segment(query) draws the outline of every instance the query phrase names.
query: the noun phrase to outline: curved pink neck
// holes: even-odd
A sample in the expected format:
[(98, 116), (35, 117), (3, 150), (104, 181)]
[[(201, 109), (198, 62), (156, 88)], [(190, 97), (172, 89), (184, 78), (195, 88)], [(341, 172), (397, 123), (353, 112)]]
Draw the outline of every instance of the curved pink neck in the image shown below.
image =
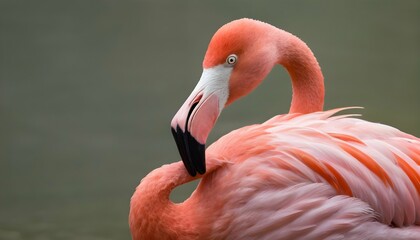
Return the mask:
[(186, 209), (183, 204), (174, 204), (169, 198), (171, 191), (178, 186), (191, 181), (197, 178), (189, 175), (181, 162), (176, 162), (157, 169), (150, 173), (145, 177), (137, 188), (131, 199), (129, 218), (130, 228), (133, 239), (175, 239), (178, 233), (184, 236), (196, 236), (196, 230), (194, 227), (194, 217), (192, 213), (193, 209)]
[(324, 100), (324, 79), (319, 65), (313, 53), (305, 43), (297, 37), (287, 32), (280, 30), (278, 38), (279, 39), (277, 49), (280, 54), (278, 61), (278, 63), (284, 66), (287, 70), (292, 80), (292, 85), (293, 93), (291, 105), (289, 113), (309, 113), (323, 110)]
[[(211, 225), (207, 224), (203, 224), (199, 217), (204, 212), (198, 209), (199, 205), (196, 198), (198, 194), (194, 194), (188, 199), (182, 203), (176, 204), (170, 201), (169, 197), (172, 190), (176, 187), (202, 177), (202, 174), (191, 178), (181, 161), (170, 164), (165, 165), (149, 173), (140, 183), (131, 199), (130, 205), (129, 222), (131, 232), (133, 239), (178, 239), (180, 235), (184, 240), (195, 239), (201, 239), (201, 235), (205, 236), (211, 230)], [(219, 161), (210, 156), (207, 162), (207, 175), (226, 163), (226, 161)], [(210, 221), (212, 220), (206, 217), (206, 220)]]

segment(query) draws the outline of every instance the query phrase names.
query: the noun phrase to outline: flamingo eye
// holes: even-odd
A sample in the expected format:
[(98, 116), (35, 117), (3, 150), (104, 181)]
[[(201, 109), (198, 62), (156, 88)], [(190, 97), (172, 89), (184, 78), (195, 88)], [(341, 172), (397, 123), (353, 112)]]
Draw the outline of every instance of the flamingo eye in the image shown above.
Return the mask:
[(234, 54), (232, 54), (228, 56), (226, 60), (226, 62), (227, 64), (232, 66), (235, 65), (236, 61), (237, 63), (237, 56)]

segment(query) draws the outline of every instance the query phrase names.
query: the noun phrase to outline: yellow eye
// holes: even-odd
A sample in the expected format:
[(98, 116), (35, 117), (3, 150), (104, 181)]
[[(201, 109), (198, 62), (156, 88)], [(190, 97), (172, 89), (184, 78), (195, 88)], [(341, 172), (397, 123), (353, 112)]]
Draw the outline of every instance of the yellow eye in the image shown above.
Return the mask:
[(228, 65), (233, 65), (231, 66), (235, 65), (236, 61), (237, 63), (237, 56), (234, 54), (232, 54), (227, 57), (226, 62)]

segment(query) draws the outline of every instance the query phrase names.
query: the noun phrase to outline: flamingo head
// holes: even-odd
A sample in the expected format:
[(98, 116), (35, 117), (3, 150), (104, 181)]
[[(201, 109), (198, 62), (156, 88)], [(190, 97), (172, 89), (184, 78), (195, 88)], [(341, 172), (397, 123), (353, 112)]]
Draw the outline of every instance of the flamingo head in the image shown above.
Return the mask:
[(203, 63), (203, 70), (200, 80), (190, 95), (173, 118), (171, 124), (172, 132), (182, 159), (185, 166), (190, 175), (195, 176), (197, 172), (202, 175), (206, 172), (205, 159), (205, 146), (207, 138), (210, 132), (224, 107), (253, 90), (267, 75), (278, 60), (278, 50), (276, 45), (272, 44), (278, 29), (268, 24), (259, 21), (248, 19), (240, 19), (229, 23), (221, 27), (215, 34), (209, 44)]

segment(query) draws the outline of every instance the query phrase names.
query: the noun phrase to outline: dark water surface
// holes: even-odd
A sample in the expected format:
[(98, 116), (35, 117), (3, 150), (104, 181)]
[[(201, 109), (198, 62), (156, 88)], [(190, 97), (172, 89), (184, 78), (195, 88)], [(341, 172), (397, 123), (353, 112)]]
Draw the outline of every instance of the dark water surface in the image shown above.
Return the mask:
[[(420, 137), (420, 1), (167, 1), (81, 1), (30, 1), (0, 0), (0, 240), (33, 239), (37, 240), (60, 239), (126, 239), (130, 237), (127, 222), (129, 199), (140, 179), (153, 169), (163, 164), (180, 160), (170, 132), (169, 123), (172, 117), (195, 85), (201, 73), (201, 62), (210, 38), (221, 25), (231, 20), (243, 17), (251, 17), (265, 21), (298, 35), (311, 47), (320, 62), (325, 76), (327, 92), (326, 109), (347, 106), (365, 106), (361, 112), (365, 119), (388, 124)], [(274, 115), (287, 112), (291, 95), (288, 75), (278, 66), (260, 88), (225, 110), (210, 137), (210, 143), (229, 131), (248, 124), (262, 122)], [(175, 191), (173, 198), (178, 201), (184, 199), (191, 190), (191, 185)]]

